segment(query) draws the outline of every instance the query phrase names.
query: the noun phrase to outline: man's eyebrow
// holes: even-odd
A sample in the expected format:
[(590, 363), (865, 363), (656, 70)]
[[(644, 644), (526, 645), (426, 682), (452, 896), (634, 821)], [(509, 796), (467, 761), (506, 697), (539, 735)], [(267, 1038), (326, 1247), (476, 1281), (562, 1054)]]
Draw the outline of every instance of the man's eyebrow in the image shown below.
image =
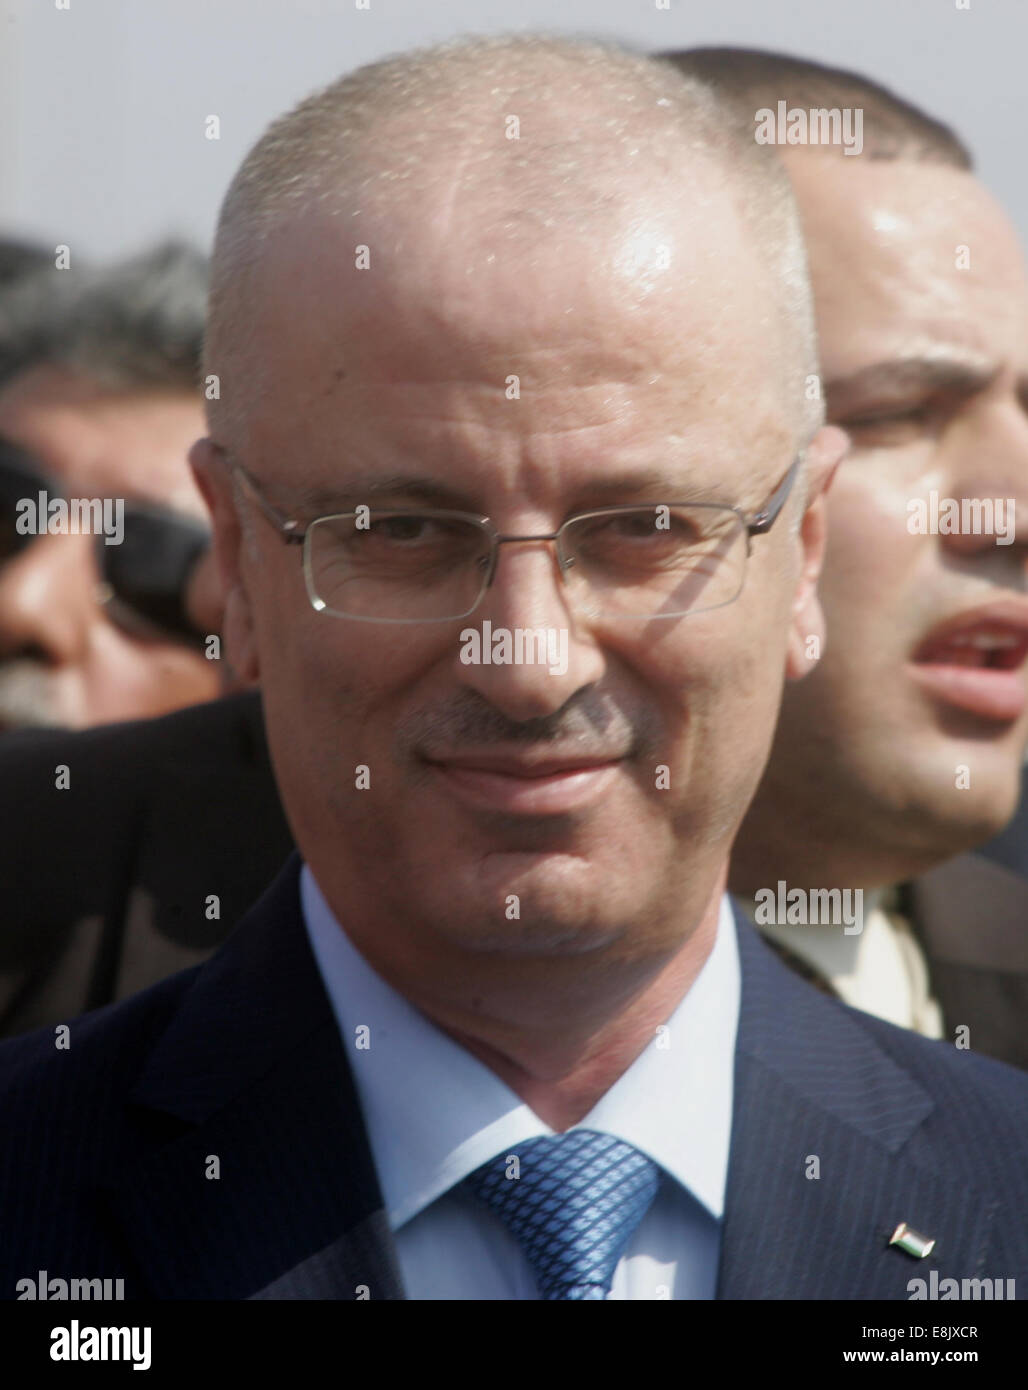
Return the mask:
[(915, 391), (945, 391), (969, 395), (987, 388), (1003, 369), (994, 363), (978, 358), (934, 357), (902, 358), (872, 364), (847, 376), (833, 378), (826, 383), (825, 392), (830, 402), (837, 397), (855, 397), (867, 395), (897, 397)]
[(429, 506), (475, 512), (468, 495), (448, 485), (417, 475), (398, 474), (388, 475), (377, 474), (348, 479), (332, 487), (298, 486), (292, 493), (294, 511), (302, 510), (321, 515), (350, 510), (359, 505), (371, 503), (393, 495)]
[(721, 480), (699, 482), (683, 478), (664, 470), (648, 470), (598, 478), (583, 485), (580, 496), (591, 506), (601, 506), (625, 499), (659, 503), (720, 502), (732, 505), (723, 495), (725, 490)]

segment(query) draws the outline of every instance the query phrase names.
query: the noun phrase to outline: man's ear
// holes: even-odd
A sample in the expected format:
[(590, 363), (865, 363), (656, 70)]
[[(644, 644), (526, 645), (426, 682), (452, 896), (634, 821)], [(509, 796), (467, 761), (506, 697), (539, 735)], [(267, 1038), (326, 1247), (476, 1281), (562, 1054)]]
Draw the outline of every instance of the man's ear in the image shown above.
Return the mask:
[(788, 680), (797, 680), (809, 673), (817, 663), (823, 651), (825, 639), (825, 621), (817, 590), (827, 538), (826, 493), (838, 466), (850, 446), (848, 436), (835, 426), (824, 426), (816, 433), (806, 451), (806, 508), (800, 524), (801, 570), (792, 609), (787, 649), (785, 674)]
[(251, 603), (245, 580), (246, 546), (236, 507), (230, 472), (226, 466), (222, 452), (209, 438), (202, 438), (193, 445), (189, 453), (189, 462), (196, 482), (210, 511), (212, 523), (212, 546), (224, 602), (222, 632), (235, 675), (244, 682), (255, 682), (259, 675), (259, 663)]

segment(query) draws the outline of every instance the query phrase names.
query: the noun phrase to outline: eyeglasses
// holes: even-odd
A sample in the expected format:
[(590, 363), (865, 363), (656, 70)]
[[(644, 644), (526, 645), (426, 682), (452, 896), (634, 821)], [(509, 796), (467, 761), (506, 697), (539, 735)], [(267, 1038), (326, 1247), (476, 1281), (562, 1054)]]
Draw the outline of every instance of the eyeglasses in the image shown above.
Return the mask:
[[(209, 529), (196, 520), (156, 505), (132, 501), (125, 504), (123, 535), (119, 545), (107, 545), (103, 536), (96, 536), (96, 564), (102, 581), (100, 591), (107, 615), (120, 627), (136, 636), (173, 638), (191, 645), (204, 644), (185, 611), (186, 585), (193, 568), (210, 543)], [(68, 497), (66, 487), (39, 467), (35, 457), (0, 436), (0, 565), (17, 555), (36, 539), (36, 534), (18, 531), (18, 505), (26, 498), (35, 499), (41, 490), (51, 499)]]
[(733, 506), (716, 503), (680, 503), (609, 506), (573, 515), (554, 533), (519, 535), (499, 534), (488, 517), (444, 509), (398, 508), (380, 510), (366, 507), (316, 518), (305, 525), (276, 508), (247, 469), (215, 446), (251, 493), (261, 511), (286, 544), (302, 546), (303, 573), (310, 603), (316, 611), (351, 620), (385, 623), (449, 622), (471, 615), (493, 581), (501, 544), (554, 542), (562, 578), (576, 609), (594, 617), (675, 618), (728, 605), (742, 592), (752, 537), (768, 533), (790, 494), (802, 457), (800, 453), (764, 504), (752, 516)]

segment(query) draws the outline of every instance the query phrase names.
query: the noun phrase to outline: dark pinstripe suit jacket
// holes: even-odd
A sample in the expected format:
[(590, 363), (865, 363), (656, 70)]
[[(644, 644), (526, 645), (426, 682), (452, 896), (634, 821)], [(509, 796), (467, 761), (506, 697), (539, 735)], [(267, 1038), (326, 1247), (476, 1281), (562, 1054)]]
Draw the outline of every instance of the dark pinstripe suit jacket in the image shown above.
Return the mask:
[[(21, 1278), (122, 1277), (128, 1299), (355, 1298), (363, 1285), (373, 1298), (403, 1298), (402, 1282), (348, 1061), (300, 919), (295, 857), (214, 958), (70, 1025), (70, 1047), (60, 1050), (50, 1029), (0, 1044), (0, 1294), (11, 1299)], [(745, 920), (738, 920), (742, 983), (732, 1135), (718, 1294), (725, 1299), (905, 1299), (912, 1278), (1012, 1278), (1028, 1294), (1028, 1077), (1001, 1064), (911, 1035), (825, 998), (781, 965)], [(887, 1242), (901, 1220), (938, 1242), (928, 1259), (917, 1261)]]

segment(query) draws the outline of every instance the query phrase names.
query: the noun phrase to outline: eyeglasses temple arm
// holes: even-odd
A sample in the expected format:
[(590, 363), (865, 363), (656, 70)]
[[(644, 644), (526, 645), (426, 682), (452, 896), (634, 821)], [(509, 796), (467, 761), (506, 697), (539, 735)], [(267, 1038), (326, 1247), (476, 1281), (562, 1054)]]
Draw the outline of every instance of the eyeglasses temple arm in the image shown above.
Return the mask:
[(771, 527), (785, 503), (794, 483), (797, 472), (803, 456), (802, 453), (797, 455), (789, 469), (777, 487), (762, 507), (748, 524), (748, 531), (751, 536), (766, 533)]
[(227, 467), (241, 476), (264, 516), (276, 529), (285, 543), (289, 544), (302, 543), (304, 536), (298, 521), (289, 518), (275, 507), (263, 494), (258, 485), (243, 465), (231, 458), (223, 446), (215, 445)]

